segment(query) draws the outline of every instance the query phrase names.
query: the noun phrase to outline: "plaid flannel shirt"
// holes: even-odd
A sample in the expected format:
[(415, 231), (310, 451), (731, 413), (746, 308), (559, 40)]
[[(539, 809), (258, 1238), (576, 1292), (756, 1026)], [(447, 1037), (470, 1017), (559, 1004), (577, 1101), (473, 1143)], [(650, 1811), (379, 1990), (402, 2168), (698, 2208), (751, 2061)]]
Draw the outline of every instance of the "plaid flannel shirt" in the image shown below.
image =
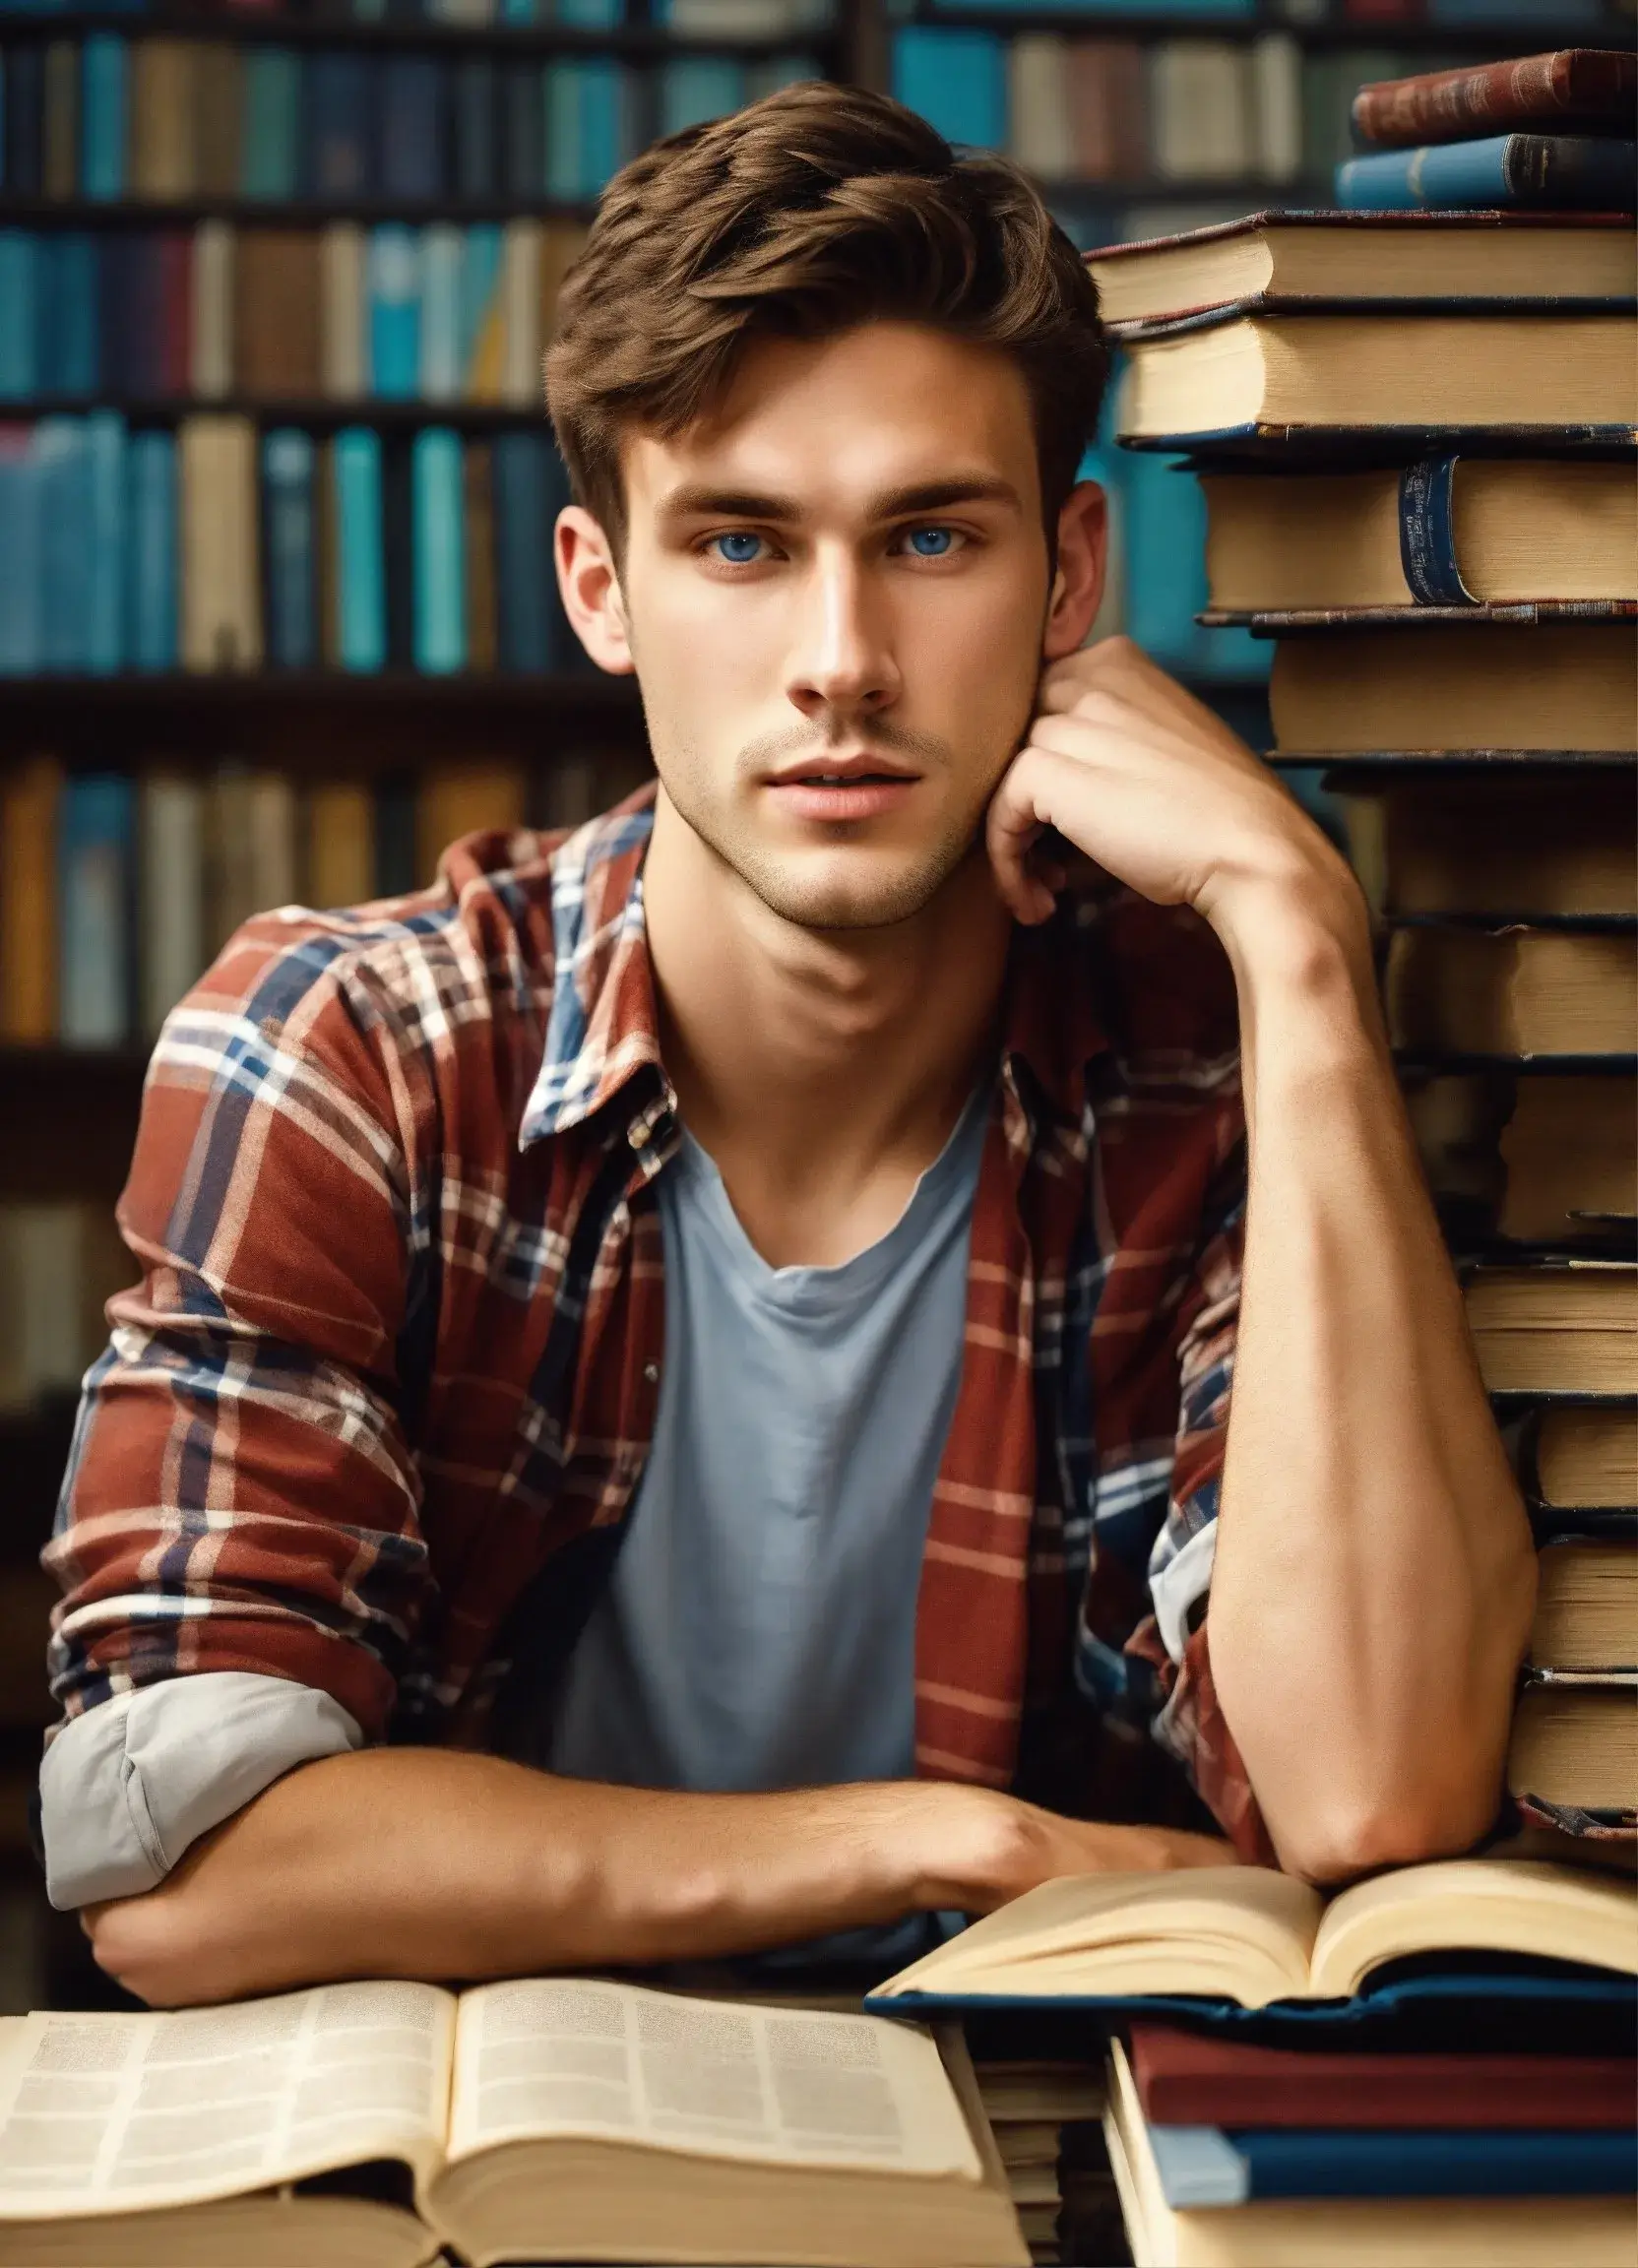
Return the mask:
[[(247, 923), (162, 1029), (118, 1221), (143, 1282), (110, 1302), (111, 1345), (89, 1372), (47, 1564), (62, 1587), (48, 1657), (63, 1722), (125, 1690), (198, 1671), (247, 1669), (328, 1691), (375, 1740), (494, 1746), (509, 1701), (549, 1690), (628, 1515), (651, 1442), (664, 1349), (662, 1240), (653, 1183), (677, 1145), (676, 1105), (662, 1064), (641, 893), (652, 790), (569, 836), (481, 833), (447, 850), (435, 885), (409, 898), (329, 914), (286, 908)], [(1067, 899), (1045, 926), (1014, 931), (998, 1077), (975, 1201), (961, 1388), (933, 1497), (916, 1611), (916, 1771), (1023, 1792), (1084, 1816), (1186, 1816), (1191, 1784), (1244, 1854), (1269, 1855), (1253, 1796), (1214, 1696), (1205, 1619), (1156, 1616), (1157, 1587), (1185, 1550), (1208, 1569), (1228, 1413), (1245, 1192), (1235, 1004), (1226, 960), (1195, 915), (1108, 891)]]

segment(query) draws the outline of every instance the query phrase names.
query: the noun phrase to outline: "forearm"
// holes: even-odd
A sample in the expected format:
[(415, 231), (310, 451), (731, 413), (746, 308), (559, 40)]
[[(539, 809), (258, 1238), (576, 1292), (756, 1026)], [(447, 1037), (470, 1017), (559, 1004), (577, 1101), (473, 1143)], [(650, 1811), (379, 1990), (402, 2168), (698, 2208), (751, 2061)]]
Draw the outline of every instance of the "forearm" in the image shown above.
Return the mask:
[(1254, 953), (1228, 939), (1239, 981), (1250, 1141), (1250, 1180), (1242, 1301), (1210, 1623), (1212, 1664), (1220, 1696), (1281, 1858), (1302, 1872), (1333, 1874), (1380, 1860), (1465, 1847), (1485, 1827), (1498, 1796), (1514, 1674), (1528, 1635), (1536, 1572), (1528, 1528), (1478, 1372), (1454, 1281), (1397, 1093), (1376, 1003), (1362, 911), (1349, 895), (1317, 921), (1271, 914)]

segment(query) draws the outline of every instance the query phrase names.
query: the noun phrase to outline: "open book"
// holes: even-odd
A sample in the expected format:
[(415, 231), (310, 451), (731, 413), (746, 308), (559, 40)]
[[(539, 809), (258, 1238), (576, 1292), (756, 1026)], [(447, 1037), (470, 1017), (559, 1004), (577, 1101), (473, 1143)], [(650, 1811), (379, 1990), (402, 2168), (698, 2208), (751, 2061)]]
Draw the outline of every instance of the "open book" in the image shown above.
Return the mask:
[(445, 2243), (475, 2268), (501, 2260), (600, 2259), (833, 2264), (838, 2268), (1024, 2268), (1029, 2259), (960, 2039), (882, 2019), (704, 2001), (591, 1979), (504, 1981), (459, 1993), (409, 1982), (353, 1982), (211, 2008), (133, 2014), (37, 2013), (0, 2025), (0, 2264), (81, 2268), (423, 2268)]
[(1454, 1950), (1546, 1957), (1638, 1974), (1638, 1890), (1631, 1881), (1529, 1859), (1449, 1860), (1394, 1870), (1354, 1885), (1328, 1901), (1318, 1890), (1275, 1870), (1249, 1866), (1054, 1879), (1007, 1904), (873, 1990), (872, 2004), (914, 1992), (954, 1997), (1212, 1995), (1254, 2009), (1282, 2000), (1349, 1999), (1378, 1966), (1409, 1956)]

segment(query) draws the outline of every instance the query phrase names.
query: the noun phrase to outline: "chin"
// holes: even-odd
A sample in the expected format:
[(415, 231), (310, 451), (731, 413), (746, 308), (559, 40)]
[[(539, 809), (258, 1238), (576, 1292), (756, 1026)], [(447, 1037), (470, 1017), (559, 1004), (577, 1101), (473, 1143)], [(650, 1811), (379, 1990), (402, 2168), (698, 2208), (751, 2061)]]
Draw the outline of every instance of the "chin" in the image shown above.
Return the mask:
[(824, 931), (856, 931), (892, 927), (916, 917), (933, 902), (965, 857), (967, 846), (887, 859), (861, 850), (853, 854), (829, 852), (815, 859), (770, 852), (734, 862), (743, 881), (774, 914), (799, 927)]

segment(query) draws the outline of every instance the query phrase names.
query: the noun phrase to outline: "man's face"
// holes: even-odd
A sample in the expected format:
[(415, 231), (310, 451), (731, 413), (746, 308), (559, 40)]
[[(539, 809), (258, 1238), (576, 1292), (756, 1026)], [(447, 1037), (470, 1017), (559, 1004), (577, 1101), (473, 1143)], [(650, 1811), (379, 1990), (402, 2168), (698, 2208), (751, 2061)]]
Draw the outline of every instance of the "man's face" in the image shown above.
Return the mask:
[(622, 457), (630, 527), (620, 595), (662, 791), (701, 840), (777, 914), (807, 928), (862, 928), (905, 920), (927, 904), (975, 845), (988, 798), (1030, 724), (1049, 588), (1035, 439), (1025, 383), (1008, 357), (914, 325), (877, 322), (826, 343), (763, 342), (748, 352), (719, 411), (672, 441), (635, 434)]

